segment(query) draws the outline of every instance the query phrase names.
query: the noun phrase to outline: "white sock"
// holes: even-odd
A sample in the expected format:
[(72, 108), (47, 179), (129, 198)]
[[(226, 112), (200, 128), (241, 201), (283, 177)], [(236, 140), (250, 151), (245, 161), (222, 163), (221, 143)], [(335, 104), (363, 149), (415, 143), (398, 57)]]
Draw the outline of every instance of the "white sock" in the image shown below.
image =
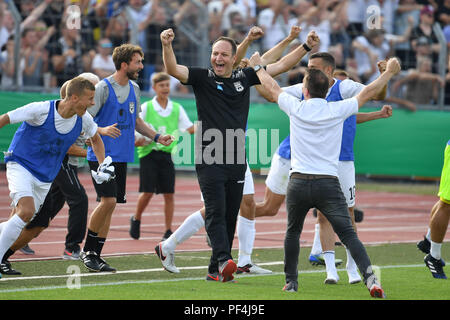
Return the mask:
[(22, 231), (26, 224), (17, 214), (12, 217), (4, 224), (2, 232), (0, 235), (0, 261), (1, 261), (5, 253), (17, 239)]
[(186, 218), (184, 221), (175, 231), (168, 239), (163, 242), (163, 250), (166, 254), (174, 251), (177, 245), (182, 243), (188, 239), (200, 230), (206, 224), (202, 216), (200, 211), (197, 211)]
[(438, 260), (442, 259), (441, 258), (441, 251), (442, 243), (438, 243), (431, 241), (430, 239), (431, 245), (430, 253), (432, 257)]
[(337, 274), (337, 270), (335, 264), (335, 252), (333, 251), (324, 251), (323, 253), (324, 261), (325, 259), (326, 269), (327, 273)]
[(351, 255), (350, 251), (347, 249), (346, 248), (347, 260), (346, 268), (348, 272), (357, 272), (357, 266), (352, 256)]
[(431, 232), (430, 228), (428, 228), (426, 236), (425, 235), (426, 239), (428, 239), (430, 242), (431, 240)]
[(248, 264), (251, 264), (251, 256), (253, 248), (255, 237), (256, 230), (255, 229), (255, 220), (250, 220), (238, 215), (237, 231), (239, 243), (239, 249), (238, 266), (242, 267)]
[(313, 255), (318, 255), (322, 253), (322, 249), (320, 239), (320, 224), (316, 223), (318, 224), (315, 224), (315, 231), (313, 243), (311, 251), (312, 256)]

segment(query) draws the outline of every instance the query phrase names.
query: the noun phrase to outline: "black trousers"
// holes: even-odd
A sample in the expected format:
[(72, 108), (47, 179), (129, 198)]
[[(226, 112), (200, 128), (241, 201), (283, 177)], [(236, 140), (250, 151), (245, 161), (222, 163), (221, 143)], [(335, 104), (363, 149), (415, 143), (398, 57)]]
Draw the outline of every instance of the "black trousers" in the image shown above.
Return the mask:
[(205, 228), (210, 240), (212, 248), (212, 253), (208, 270), (211, 273), (217, 272), (219, 264), (232, 258), (231, 251), (234, 236), (236, 227), (236, 223), (242, 197), (245, 175), (246, 165), (214, 165), (197, 165), (196, 168), (199, 183), (204, 200), (205, 210)]
[(299, 241), (306, 215), (311, 208), (316, 208), (322, 212), (331, 224), (335, 233), (336, 233), (343, 244), (348, 248), (358, 267), (363, 277), (366, 284), (375, 278), (374, 277), (370, 260), (364, 247), (353, 228), (346, 201), (341, 189), (338, 179), (330, 177), (326, 178), (304, 174), (303, 178), (294, 178), (296, 174), (294, 172), (289, 180), (286, 198), (286, 204), (288, 216), (288, 222), (284, 245), (285, 256), (284, 267), (286, 282), (293, 281), (297, 281), (298, 275), (298, 258), (300, 250)]
[(84, 239), (87, 227), (88, 205), (88, 198), (85, 190), (78, 178), (77, 167), (69, 164), (64, 161), (61, 168), (53, 182), (42, 207), (33, 219), (27, 226), (27, 228), (40, 227), (48, 227), (49, 223), (63, 207), (66, 200), (69, 207), (69, 215), (67, 228), (68, 232), (66, 236), (65, 245), (66, 249), (72, 251), (80, 249), (80, 245)]

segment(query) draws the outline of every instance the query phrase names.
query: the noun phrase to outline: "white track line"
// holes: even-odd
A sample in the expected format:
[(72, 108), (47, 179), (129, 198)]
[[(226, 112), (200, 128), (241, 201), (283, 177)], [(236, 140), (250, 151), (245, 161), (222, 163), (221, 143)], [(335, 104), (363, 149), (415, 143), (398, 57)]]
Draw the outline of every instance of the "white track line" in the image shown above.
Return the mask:
[[(121, 281), (103, 283), (85, 284), (80, 284), (80, 288), (108, 286), (132, 284), (148, 284), (155, 283), (174, 282), (196, 280), (204, 280), (204, 277), (191, 277), (187, 278), (182, 278), (162, 280), (155, 279), (151, 280)], [(0, 290), (0, 293), (22, 292), (54, 290), (57, 289), (68, 289), (67, 285), (62, 285), (60, 286), (52, 286), (29, 288), (23, 288)], [(25, 280), (48, 279), (74, 277), (73, 273), (68, 275), (48, 276), (42, 276), (7, 278), (2, 278), (0, 282), (15, 280)], [(115, 272), (117, 274), (132, 274), (148, 272), (159, 272), (164, 270), (161, 268), (155, 268), (151, 269), (142, 269), (122, 271)], [(412, 268), (424, 267), (423, 263), (414, 265), (399, 265), (377, 266), (381, 269)], [(110, 276), (114, 273), (90, 273), (86, 274), (79, 274), (80, 277), (95, 276)], [(195, 266), (191, 267), (181, 267), (180, 270), (192, 270), (207, 269), (207, 266)], [(324, 273), (326, 270), (309, 270), (307, 271), (299, 271), (299, 274)], [(283, 275), (283, 272), (277, 272), (266, 275), (244, 275), (243, 277), (269, 276), (274, 275)], [(274, 261), (276, 262), (259, 263), (259, 265), (282, 265), (284, 261)], [(346, 271), (346, 269), (336, 269), (339, 271)]]

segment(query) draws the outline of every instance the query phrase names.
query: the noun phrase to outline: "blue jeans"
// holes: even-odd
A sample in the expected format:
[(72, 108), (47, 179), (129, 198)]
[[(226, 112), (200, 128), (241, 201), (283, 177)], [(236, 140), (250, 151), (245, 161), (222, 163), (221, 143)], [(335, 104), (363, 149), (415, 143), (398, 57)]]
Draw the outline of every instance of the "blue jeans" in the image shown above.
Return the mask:
[(288, 217), (287, 229), (285, 237), (284, 247), (285, 255), (284, 267), (286, 282), (293, 281), (297, 281), (298, 275), (298, 258), (300, 250), (299, 241), (306, 215), (311, 208), (316, 208), (325, 215), (343, 244), (348, 248), (358, 267), (365, 281), (373, 274), (370, 260), (364, 247), (353, 228), (346, 201), (337, 178), (302, 179), (290, 177), (288, 186), (286, 202)]

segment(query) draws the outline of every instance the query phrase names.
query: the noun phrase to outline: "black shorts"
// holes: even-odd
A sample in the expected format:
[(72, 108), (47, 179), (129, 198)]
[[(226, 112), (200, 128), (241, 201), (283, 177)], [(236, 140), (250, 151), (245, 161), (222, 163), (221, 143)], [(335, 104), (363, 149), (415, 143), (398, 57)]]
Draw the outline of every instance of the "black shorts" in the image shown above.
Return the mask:
[[(97, 201), (99, 202), (101, 197), (116, 197), (116, 203), (126, 203), (126, 188), (127, 166), (127, 162), (113, 162), (112, 164), (115, 169), (115, 179), (109, 181), (102, 184), (97, 184), (93, 178), (92, 179), (97, 195)], [(88, 161), (91, 170), (96, 171), (99, 165), (97, 161)]]
[(139, 192), (154, 193), (158, 194), (160, 193), (167, 194), (174, 193), (175, 185), (175, 171), (174, 164), (171, 157), (171, 154), (163, 151), (152, 151), (151, 153), (140, 159), (140, 179)]

